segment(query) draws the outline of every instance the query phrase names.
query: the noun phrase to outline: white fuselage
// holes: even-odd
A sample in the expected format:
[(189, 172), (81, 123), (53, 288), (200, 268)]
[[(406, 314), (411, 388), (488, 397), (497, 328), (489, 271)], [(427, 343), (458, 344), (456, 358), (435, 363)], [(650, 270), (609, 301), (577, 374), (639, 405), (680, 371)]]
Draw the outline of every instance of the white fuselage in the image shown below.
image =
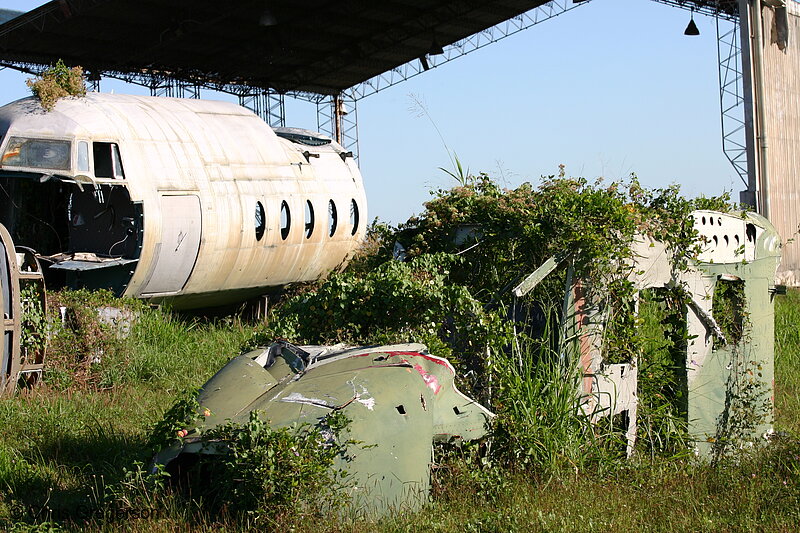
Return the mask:
[[(47, 225), (69, 224), (67, 243), (60, 242), (67, 257), (53, 260), (56, 267), (73, 268), (84, 278), (91, 275), (93, 262), (129, 261), (123, 295), (172, 300), (184, 307), (212, 305), (252, 295), (266, 288), (319, 278), (346, 261), (365, 233), (366, 201), (361, 176), (355, 162), (339, 145), (310, 132), (286, 131), (281, 138), (255, 114), (234, 104), (213, 101), (89, 93), (86, 97), (61, 99), (52, 112), (45, 112), (32, 97), (0, 107), (0, 131), (3, 135), (0, 166), (6, 185), (13, 179), (37, 179), (44, 184), (56, 181), (69, 197), (63, 217), (56, 212), (47, 215)], [(36, 242), (21, 242), (11, 229), (15, 242), (38, 250)], [(126, 196), (135, 208), (132, 215), (124, 205)], [(57, 159), (47, 159), (60, 149)], [(52, 248), (42, 255), (54, 256)]]

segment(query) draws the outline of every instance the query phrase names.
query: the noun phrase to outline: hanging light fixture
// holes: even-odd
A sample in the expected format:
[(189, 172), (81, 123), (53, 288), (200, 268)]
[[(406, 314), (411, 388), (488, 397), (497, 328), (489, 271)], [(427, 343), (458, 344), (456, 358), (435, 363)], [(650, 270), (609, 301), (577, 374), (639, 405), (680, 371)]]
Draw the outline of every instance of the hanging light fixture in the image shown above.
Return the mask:
[(689, 36), (698, 36), (700, 33), (698, 28), (696, 24), (693, 19), (693, 9), (690, 17), (690, 21), (687, 26), (684, 32), (684, 35)]
[(278, 21), (273, 13), (270, 9), (268, 3), (270, 2), (265, 2), (264, 9), (259, 18), (259, 25), (263, 27), (269, 27), (277, 25)]

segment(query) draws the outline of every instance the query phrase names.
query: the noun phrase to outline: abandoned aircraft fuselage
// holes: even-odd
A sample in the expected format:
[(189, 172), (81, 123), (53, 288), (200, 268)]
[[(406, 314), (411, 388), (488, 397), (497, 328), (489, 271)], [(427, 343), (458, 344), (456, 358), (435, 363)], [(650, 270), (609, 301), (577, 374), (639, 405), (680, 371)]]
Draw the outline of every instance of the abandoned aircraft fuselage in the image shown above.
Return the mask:
[(36, 250), (49, 285), (112, 289), (121, 295), (159, 300), (168, 299), (183, 308), (218, 305), (261, 294), (266, 288), (319, 278), (345, 261), (365, 232), (366, 202), (360, 173), (350, 154), (332, 140), (304, 130), (273, 129), (252, 112), (227, 102), (91, 93), (85, 97), (60, 99), (53, 111), (45, 112), (35, 98), (22, 99), (0, 108), (0, 222), (7, 227), (15, 244)]

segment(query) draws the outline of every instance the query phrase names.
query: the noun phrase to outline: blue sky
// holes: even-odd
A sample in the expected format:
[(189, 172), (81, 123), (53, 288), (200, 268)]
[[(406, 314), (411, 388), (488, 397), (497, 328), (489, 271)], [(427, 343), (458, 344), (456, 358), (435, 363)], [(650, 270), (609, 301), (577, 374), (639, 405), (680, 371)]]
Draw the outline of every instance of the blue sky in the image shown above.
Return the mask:
[[(430, 190), (455, 184), (439, 167), (451, 168), (451, 161), (436, 127), (447, 145), (472, 172), (485, 171), (510, 188), (557, 172), (558, 164), (565, 164), (568, 175), (619, 181), (635, 172), (644, 185), (657, 188), (678, 182), (688, 196), (733, 191), (735, 199), (743, 185), (721, 150), (716, 36), (714, 19), (700, 15), (694, 17), (702, 35), (693, 38), (682, 35), (690, 12), (646, 0), (594, 0), (586, 5), (359, 101), (358, 111), (361, 168), (368, 194), (370, 216), (396, 223), (421, 210)], [(26, 76), (6, 69), (0, 72), (0, 104), (27, 96)], [(287, 106), (287, 125), (316, 129), (315, 113), (309, 104), (300, 103)], [(142, 88), (104, 80), (101, 90), (147, 94)], [(28, 10), (46, 2), (0, 0), (0, 8)], [(428, 115), (421, 116), (415, 101), (424, 102)], [(229, 99), (209, 92), (203, 97)]]

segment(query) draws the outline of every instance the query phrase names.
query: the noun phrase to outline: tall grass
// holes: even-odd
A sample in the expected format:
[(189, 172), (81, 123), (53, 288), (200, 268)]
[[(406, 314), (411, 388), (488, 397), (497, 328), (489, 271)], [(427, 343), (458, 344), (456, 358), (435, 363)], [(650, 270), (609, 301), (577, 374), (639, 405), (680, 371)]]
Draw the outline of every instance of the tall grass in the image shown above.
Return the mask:
[(119, 355), (101, 363), (98, 370), (102, 375), (102, 385), (111, 387), (121, 384), (152, 384), (172, 389), (197, 388), (232, 357), (239, 354), (242, 346), (252, 336), (252, 328), (246, 326), (241, 320), (231, 317), (209, 321), (191, 317), (182, 317), (162, 310), (148, 310), (139, 317), (125, 348)]
[(784, 296), (777, 296), (775, 300), (775, 391), (776, 429), (788, 431), (795, 436), (800, 435), (800, 290), (791, 290)]
[(494, 456), (507, 468), (554, 476), (566, 472), (581, 472), (588, 464), (595, 464), (603, 458), (610, 460), (607, 447), (580, 407), (580, 401), (575, 392), (579, 390), (581, 376), (577, 368), (565, 365), (559, 353), (552, 349), (549, 342), (522, 339), (515, 347), (514, 353), (496, 355), (492, 364), (497, 384), (496, 400), (498, 415), (493, 436)]
[(763, 450), (755, 450), (715, 467), (687, 458), (671, 460), (638, 456), (628, 461), (621, 460), (622, 444), (607, 437), (614, 432), (590, 427), (579, 411), (574, 393), (578, 377), (563, 370), (557, 353), (548, 346), (530, 342), (509, 355), (493, 354), (493, 393), (499, 429), (490, 451), (485, 443), (446, 457), (437, 456), (433, 500), (418, 514), (397, 513), (376, 523), (333, 514), (303, 520), (285, 513), (264, 524), (210, 511), (146, 477), (140, 464), (150, 459), (145, 437), (180, 390), (199, 386), (249, 339), (251, 327), (234, 319), (205, 321), (153, 310), (143, 311), (132, 335), (88, 369), (97, 379), (86, 383), (49, 383), (0, 401), (0, 530), (193, 531), (260, 529), (317, 533), (324, 531), (426, 531), (445, 532), (540, 531), (795, 531), (800, 523), (800, 400), (800, 293), (792, 292), (776, 299), (776, 427), (788, 433)]
[[(240, 350), (251, 335), (251, 329), (237, 319), (207, 320), (180, 316), (165, 311), (137, 307), (135, 320), (129, 337), (121, 339), (114, 330), (96, 323), (72, 324), (56, 331), (48, 371), (40, 387), (20, 391), (16, 397), (0, 399), (0, 523), (19, 520), (31, 522), (53, 519), (68, 523), (90, 519), (103, 512), (107, 488), (124, 482), (127, 472), (136, 462), (147, 463), (151, 453), (147, 446), (147, 433), (181, 391), (198, 387)], [(90, 346), (89, 350), (76, 349), (77, 345)]]

